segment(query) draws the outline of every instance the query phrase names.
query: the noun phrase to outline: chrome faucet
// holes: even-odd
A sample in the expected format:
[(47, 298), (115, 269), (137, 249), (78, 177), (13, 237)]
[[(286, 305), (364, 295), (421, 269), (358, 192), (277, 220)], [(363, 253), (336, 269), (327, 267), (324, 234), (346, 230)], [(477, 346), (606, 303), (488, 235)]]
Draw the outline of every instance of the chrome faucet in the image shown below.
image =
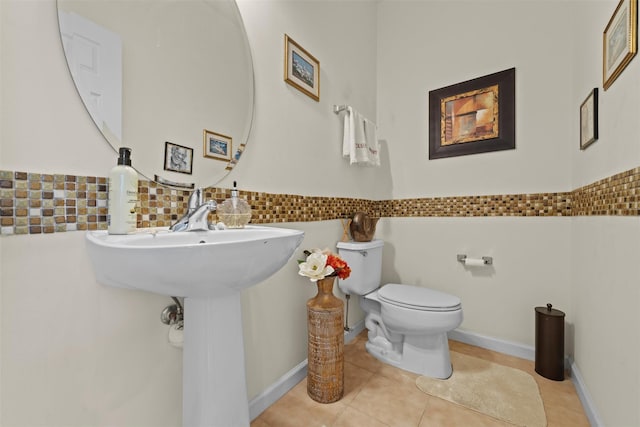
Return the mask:
[(203, 190), (198, 187), (191, 195), (188, 200), (188, 205), (187, 212), (177, 222), (170, 226), (170, 230), (175, 231), (188, 231), (209, 230), (208, 214), (216, 210), (217, 204), (215, 200), (203, 201)]

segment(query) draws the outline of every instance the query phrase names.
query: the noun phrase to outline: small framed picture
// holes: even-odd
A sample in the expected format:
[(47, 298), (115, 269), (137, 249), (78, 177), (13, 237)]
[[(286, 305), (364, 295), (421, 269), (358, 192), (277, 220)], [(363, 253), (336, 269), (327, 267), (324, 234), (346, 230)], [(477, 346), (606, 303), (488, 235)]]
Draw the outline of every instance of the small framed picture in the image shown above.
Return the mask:
[(285, 82), (301, 91), (313, 99), (319, 102), (320, 96), (320, 62), (287, 35), (285, 33), (285, 63), (284, 78)]
[(203, 149), (204, 157), (225, 161), (231, 161), (232, 145), (232, 137), (231, 137), (204, 129), (204, 147)]
[(193, 160), (193, 149), (188, 147), (183, 146), (169, 142), (165, 142), (165, 153), (164, 170), (187, 174), (192, 174)]
[(598, 139), (598, 88), (594, 88), (580, 106), (580, 149), (583, 150)]
[(603, 33), (603, 84), (604, 90), (607, 90), (622, 72), (636, 54), (637, 50), (637, 0), (620, 0)]

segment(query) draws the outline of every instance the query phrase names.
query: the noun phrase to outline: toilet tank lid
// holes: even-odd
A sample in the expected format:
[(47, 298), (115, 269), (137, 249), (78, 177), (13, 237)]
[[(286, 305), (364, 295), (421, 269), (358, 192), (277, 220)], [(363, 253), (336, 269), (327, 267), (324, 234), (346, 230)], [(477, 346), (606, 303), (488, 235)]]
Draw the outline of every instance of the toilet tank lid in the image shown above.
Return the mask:
[(378, 296), (381, 300), (409, 307), (420, 308), (428, 308), (444, 310), (454, 310), (461, 307), (461, 300), (456, 296), (443, 292), (423, 287), (417, 286), (398, 284), (387, 284), (378, 290)]
[(345, 242), (341, 241), (336, 244), (338, 249), (357, 250), (361, 250), (372, 249), (383, 246), (384, 242), (379, 239), (375, 239), (368, 242), (363, 242), (349, 241)]

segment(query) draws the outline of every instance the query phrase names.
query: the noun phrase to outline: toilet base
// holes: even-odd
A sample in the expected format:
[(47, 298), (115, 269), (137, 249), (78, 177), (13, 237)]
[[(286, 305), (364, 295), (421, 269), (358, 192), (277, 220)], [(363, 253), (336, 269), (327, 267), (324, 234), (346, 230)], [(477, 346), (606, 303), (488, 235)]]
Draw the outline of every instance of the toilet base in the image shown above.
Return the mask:
[(433, 335), (423, 336), (405, 336), (402, 343), (393, 343), (381, 336), (370, 337), (366, 344), (367, 351), (374, 357), (382, 362), (407, 371), (421, 375), (441, 379), (447, 379), (453, 374), (446, 332)]

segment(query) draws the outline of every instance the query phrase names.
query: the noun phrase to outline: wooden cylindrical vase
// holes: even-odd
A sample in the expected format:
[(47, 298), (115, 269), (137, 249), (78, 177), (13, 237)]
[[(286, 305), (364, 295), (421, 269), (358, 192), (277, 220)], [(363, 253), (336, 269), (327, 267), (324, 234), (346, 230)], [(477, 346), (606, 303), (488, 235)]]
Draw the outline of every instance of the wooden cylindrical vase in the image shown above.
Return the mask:
[(309, 396), (314, 400), (321, 403), (329, 403), (337, 401), (342, 398), (344, 390), (344, 337), (343, 322), (344, 316), (343, 312), (344, 302), (333, 294), (333, 289), (335, 277), (330, 277), (316, 281), (318, 292), (316, 296), (307, 301), (308, 327), (308, 362), (307, 391)]

